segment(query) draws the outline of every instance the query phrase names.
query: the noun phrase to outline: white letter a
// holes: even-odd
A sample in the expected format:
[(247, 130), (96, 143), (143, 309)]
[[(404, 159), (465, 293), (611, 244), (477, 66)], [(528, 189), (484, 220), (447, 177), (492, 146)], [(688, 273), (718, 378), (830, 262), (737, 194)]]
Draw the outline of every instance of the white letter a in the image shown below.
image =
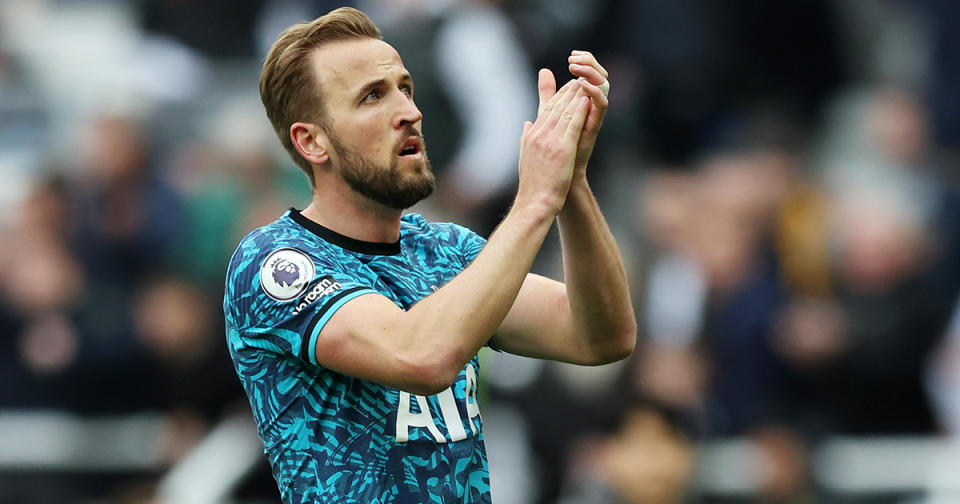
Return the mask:
[(431, 416), (428, 403), (425, 397), (418, 395), (413, 395), (416, 399), (420, 412), (416, 413), (410, 411), (410, 400), (411, 394), (401, 390), (399, 393), (399, 401), (397, 414), (396, 431), (396, 442), (407, 442), (409, 439), (409, 433), (408, 429), (411, 427), (426, 427), (434, 438), (437, 443), (443, 443), (447, 441), (437, 428)]

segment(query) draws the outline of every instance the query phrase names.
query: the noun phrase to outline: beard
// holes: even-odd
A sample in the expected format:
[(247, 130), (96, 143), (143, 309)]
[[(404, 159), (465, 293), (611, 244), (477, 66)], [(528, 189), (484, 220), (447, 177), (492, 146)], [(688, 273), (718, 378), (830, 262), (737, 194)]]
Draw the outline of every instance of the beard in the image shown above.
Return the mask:
[[(340, 162), (340, 174), (349, 187), (361, 195), (381, 205), (398, 210), (407, 209), (431, 194), (435, 187), (435, 179), (427, 155), (425, 143), (421, 136), (421, 152), (424, 158), (416, 162), (409, 173), (405, 174), (400, 171), (398, 157), (395, 155), (389, 164), (375, 162), (365, 158), (344, 144), (331, 128), (327, 128), (326, 133)], [(391, 152), (397, 153), (406, 139), (411, 136), (420, 136), (419, 132), (411, 126), (404, 133)]]

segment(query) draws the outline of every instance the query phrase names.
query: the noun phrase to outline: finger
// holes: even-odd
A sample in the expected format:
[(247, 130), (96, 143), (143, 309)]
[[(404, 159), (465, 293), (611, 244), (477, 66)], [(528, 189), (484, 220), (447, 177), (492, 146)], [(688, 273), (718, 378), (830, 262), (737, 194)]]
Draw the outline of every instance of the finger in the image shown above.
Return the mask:
[(538, 119), (541, 117), (549, 117), (556, 106), (556, 103), (571, 89), (577, 80), (573, 79), (566, 83), (543, 105), (538, 113)]
[(571, 63), (568, 67), (571, 73), (579, 77), (584, 78), (591, 83), (600, 86), (607, 78), (594, 67), (588, 65)]
[(546, 104), (557, 92), (556, 85), (556, 80), (553, 74), (549, 69), (543, 68), (538, 72), (538, 87), (539, 97), (538, 116), (541, 112)]
[(538, 115), (535, 124), (551, 124), (555, 117), (555, 113), (559, 108), (562, 109), (561, 103), (565, 103), (564, 100), (569, 94), (575, 85), (580, 86), (576, 82), (576, 80), (571, 80), (564, 84), (557, 92), (547, 103), (543, 108), (542, 113)]
[(585, 51), (574, 50), (568, 58), (568, 63), (574, 64), (575, 63), (590, 66), (594, 68), (605, 78), (609, 77), (607, 70), (599, 63), (592, 53)]
[(566, 121), (571, 113), (568, 109), (570, 104), (578, 94), (580, 89), (580, 83), (574, 80), (570, 86), (565, 89), (562, 93), (558, 93), (559, 98), (553, 108), (549, 117), (547, 118), (546, 127), (551, 128), (562, 121), (566, 115)]
[(574, 101), (575, 109), (572, 114), (569, 122), (564, 133), (568, 139), (575, 141), (579, 141), (590, 107), (590, 99), (586, 96), (581, 96)]
[(591, 52), (574, 50), (568, 58), (568, 62), (573, 63), (585, 64), (595, 68), (606, 78), (610, 77), (607, 71)]
[(594, 104), (604, 110), (608, 107), (609, 103), (607, 96), (603, 91), (600, 86), (595, 85), (587, 81), (581, 81), (581, 88), (585, 94), (591, 98)]
[(586, 98), (589, 103), (589, 98), (581, 88), (574, 93), (566, 103), (555, 128), (561, 128), (566, 129), (575, 116), (576, 111), (579, 106), (581, 101)]
[(527, 134), (531, 127), (532, 127), (533, 123), (529, 121), (524, 121), (522, 132), (520, 144), (522, 149), (526, 139)]

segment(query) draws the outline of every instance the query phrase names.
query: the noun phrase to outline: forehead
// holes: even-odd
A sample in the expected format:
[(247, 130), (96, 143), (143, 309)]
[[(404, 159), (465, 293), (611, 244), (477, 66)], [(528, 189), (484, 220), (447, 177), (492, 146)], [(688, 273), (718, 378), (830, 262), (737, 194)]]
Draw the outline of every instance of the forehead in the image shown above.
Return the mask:
[(324, 93), (349, 93), (358, 90), (370, 81), (398, 76), (405, 71), (400, 55), (394, 48), (385, 42), (375, 39), (361, 39), (333, 42), (316, 49), (311, 55), (314, 72)]

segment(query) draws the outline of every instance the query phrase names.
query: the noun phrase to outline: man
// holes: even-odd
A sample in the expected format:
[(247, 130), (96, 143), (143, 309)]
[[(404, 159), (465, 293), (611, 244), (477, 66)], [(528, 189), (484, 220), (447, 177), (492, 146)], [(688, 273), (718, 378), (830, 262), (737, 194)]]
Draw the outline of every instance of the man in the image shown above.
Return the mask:
[[(302, 211), (293, 210), (243, 239), (229, 266), (224, 304), (229, 350), (249, 399), (284, 502), (369, 503), (490, 502), (488, 473), (477, 394), (478, 350), (484, 346), (511, 353), (583, 364), (601, 364), (626, 357), (634, 346), (636, 329), (620, 254), (586, 182), (585, 169), (608, 103), (602, 90), (607, 73), (589, 53), (575, 51), (570, 58), (570, 70), (579, 77), (558, 90), (551, 72), (540, 71), (541, 106), (535, 123), (524, 123), (519, 164), (520, 183), (513, 207), (488, 242), (458, 225), (430, 223), (418, 214), (402, 215), (402, 211), (431, 193), (434, 183), (420, 131), (421, 116), (413, 101), (413, 82), (395, 49), (381, 40), (379, 31), (364, 13), (343, 7), (307, 24), (296, 25), (282, 33), (265, 60), (260, 82), (261, 98), (282, 143), (312, 181), (313, 202)], [(566, 285), (528, 273), (547, 232), (558, 215), (563, 248)]]

